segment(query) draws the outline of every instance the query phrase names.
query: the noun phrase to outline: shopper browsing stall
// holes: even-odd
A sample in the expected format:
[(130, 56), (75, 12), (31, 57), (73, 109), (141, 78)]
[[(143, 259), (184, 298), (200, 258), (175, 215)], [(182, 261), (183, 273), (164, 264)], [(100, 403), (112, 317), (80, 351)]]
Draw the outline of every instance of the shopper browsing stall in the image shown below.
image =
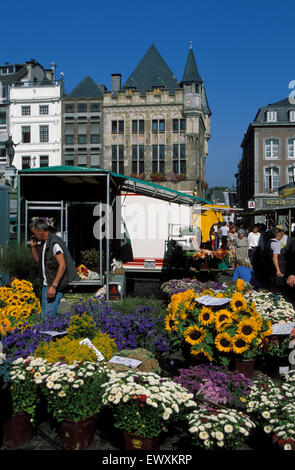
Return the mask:
[[(41, 219), (37, 219), (32, 222), (30, 226), (32, 235), (30, 241), (33, 259), (38, 265), (43, 278), (42, 301), (42, 317), (55, 315), (57, 312), (58, 305), (63, 295), (65, 287), (72, 281), (79, 279), (73, 260), (63, 240), (50, 231), (50, 227), (47, 222)], [(38, 241), (42, 242), (40, 248), (37, 244)]]

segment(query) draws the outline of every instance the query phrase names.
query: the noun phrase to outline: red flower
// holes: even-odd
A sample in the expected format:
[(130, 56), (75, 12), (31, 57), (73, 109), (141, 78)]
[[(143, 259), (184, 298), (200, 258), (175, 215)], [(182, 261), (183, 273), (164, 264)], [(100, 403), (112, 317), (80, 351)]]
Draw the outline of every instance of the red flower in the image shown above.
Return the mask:
[(147, 396), (145, 395), (140, 395), (139, 399), (141, 403), (145, 403), (147, 398)]

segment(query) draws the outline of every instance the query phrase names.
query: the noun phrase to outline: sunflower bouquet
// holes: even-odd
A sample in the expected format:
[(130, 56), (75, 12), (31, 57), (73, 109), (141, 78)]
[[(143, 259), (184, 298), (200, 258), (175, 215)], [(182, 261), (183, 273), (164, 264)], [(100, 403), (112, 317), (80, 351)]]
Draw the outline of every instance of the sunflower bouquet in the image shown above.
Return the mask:
[(40, 301), (36, 296), (34, 292), (32, 283), (25, 280), (14, 279), (11, 283), (9, 288), (4, 286), (0, 287), (0, 335), (4, 336), (17, 328), (22, 333), (26, 328), (30, 328), (33, 324), (37, 322), (40, 317), (41, 309)]
[[(190, 355), (211, 362), (216, 362), (227, 366), (233, 357), (238, 357), (242, 359), (252, 359), (262, 352), (262, 340), (272, 333), (271, 322), (262, 319), (255, 307), (254, 303), (248, 304), (241, 292), (236, 291), (221, 308), (216, 306), (204, 306), (198, 302), (198, 295), (191, 290), (171, 296), (171, 302), (168, 307), (165, 322), (165, 328), (170, 334), (170, 340), (172, 349), (185, 351), (189, 348)], [(211, 295), (217, 297), (227, 297), (229, 293), (214, 293), (203, 290), (202, 295)]]

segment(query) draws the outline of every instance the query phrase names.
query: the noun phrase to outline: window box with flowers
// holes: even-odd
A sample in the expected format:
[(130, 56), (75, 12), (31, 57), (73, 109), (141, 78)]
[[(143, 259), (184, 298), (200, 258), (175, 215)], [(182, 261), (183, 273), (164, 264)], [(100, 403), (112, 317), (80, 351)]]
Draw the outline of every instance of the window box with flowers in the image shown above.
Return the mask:
[(131, 173), (130, 176), (130, 177), (139, 179), (144, 180), (145, 180), (145, 173), (138, 173), (140, 174), (135, 173)]
[(167, 178), (165, 174), (161, 173), (152, 173), (150, 176), (151, 180), (155, 182), (162, 182), (167, 180)]
[(175, 183), (186, 180), (186, 175), (182, 173), (179, 174), (173, 173), (171, 175), (171, 181)]

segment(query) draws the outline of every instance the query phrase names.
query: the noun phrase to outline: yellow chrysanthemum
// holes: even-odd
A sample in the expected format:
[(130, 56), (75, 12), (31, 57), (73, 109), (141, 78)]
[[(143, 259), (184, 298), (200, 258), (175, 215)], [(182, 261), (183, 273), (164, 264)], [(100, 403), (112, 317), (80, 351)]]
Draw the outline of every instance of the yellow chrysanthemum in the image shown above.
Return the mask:
[(173, 331), (177, 331), (178, 327), (177, 326), (178, 322), (173, 315), (169, 314), (168, 314), (165, 319), (165, 329), (170, 333)]
[(232, 337), (231, 339), (230, 335), (224, 332), (218, 334), (215, 339), (215, 345), (217, 349), (221, 352), (229, 352), (232, 350), (233, 344)]
[(206, 331), (202, 328), (201, 328), (196, 325), (193, 325), (189, 327), (184, 331), (184, 335), (185, 341), (192, 345), (196, 345), (202, 342), (202, 341), (206, 335)]
[(240, 334), (247, 343), (251, 343), (258, 333), (259, 327), (254, 317), (249, 317), (251, 318), (244, 318), (238, 323), (237, 328), (237, 334)]
[(198, 316), (198, 319), (201, 324), (205, 326), (210, 324), (214, 322), (214, 313), (211, 309), (206, 307), (202, 307), (202, 309)]
[(231, 307), (235, 312), (239, 311), (243, 309), (247, 310), (247, 303), (242, 294), (238, 292), (235, 292), (232, 299), (230, 303)]
[(243, 291), (245, 287), (245, 283), (244, 280), (239, 278), (236, 282), (236, 290), (241, 292), (242, 291)]
[(242, 335), (236, 334), (232, 339), (232, 345), (233, 352), (237, 354), (241, 354), (249, 349), (249, 344), (247, 343)]

